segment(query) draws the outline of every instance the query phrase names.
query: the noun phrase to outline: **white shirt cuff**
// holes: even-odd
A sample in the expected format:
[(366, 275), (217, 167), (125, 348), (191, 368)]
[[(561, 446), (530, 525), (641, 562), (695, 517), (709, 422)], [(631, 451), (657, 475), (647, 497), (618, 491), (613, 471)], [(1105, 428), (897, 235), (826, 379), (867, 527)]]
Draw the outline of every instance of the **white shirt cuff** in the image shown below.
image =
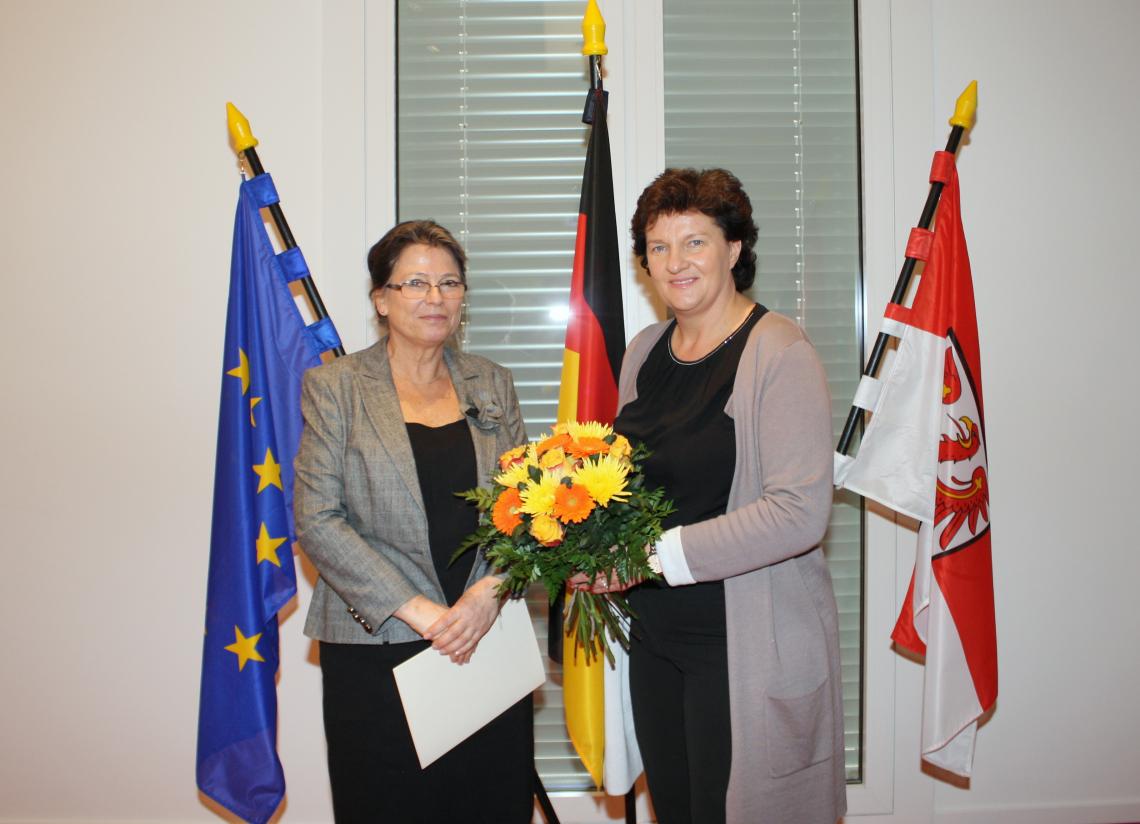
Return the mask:
[(684, 554), (680, 534), (681, 527), (678, 526), (665, 531), (656, 546), (658, 558), (660, 559), (663, 575), (667, 583), (671, 586), (678, 586), (694, 584), (696, 580), (692, 575)]

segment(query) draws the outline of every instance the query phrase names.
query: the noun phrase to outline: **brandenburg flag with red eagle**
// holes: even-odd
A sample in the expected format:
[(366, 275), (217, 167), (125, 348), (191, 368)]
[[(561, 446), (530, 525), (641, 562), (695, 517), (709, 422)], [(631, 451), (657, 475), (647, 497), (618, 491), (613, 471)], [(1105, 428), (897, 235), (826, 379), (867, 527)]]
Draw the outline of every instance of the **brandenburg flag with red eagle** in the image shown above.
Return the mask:
[(997, 664), (986, 443), (979, 345), (970, 267), (960, 214), (958, 177), (953, 153), (936, 152), (930, 181), (944, 184), (933, 231), (913, 229), (906, 256), (927, 261), (910, 308), (889, 303), (882, 330), (899, 340), (889, 373), (881, 382), (865, 376), (854, 404), (873, 413), (856, 458), (837, 454), (836, 483), (920, 521), (914, 573), (892, 637), (898, 645), (926, 659), (922, 731), (922, 758), (961, 776), (971, 775), (977, 719), (993, 706), (997, 695)]

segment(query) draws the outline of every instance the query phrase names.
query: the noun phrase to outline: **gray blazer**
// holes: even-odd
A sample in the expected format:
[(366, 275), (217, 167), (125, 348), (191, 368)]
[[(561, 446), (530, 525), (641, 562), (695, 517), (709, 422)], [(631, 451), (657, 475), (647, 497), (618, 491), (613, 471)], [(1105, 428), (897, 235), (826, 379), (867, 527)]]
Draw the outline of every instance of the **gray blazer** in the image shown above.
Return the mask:
[[(801, 329), (789, 319), (770, 311), (753, 327), (740, 360), (726, 411), (734, 420), (736, 460), (726, 515), (682, 527), (680, 535), (687, 564), (696, 581), (723, 580), (725, 588), (732, 758), (726, 806), (727, 824), (833, 824), (845, 811), (844, 740), (837, 607), (826, 562), (819, 546), (827, 526), (832, 502), (832, 428), (829, 395), (821, 362)], [(637, 373), (668, 323), (648, 327), (630, 343), (623, 363), (619, 393), (620, 406), (635, 399)]]
[[(412, 450), (391, 375), (385, 338), (372, 347), (309, 370), (303, 378), (302, 409), (305, 424), (295, 463), (294, 509), (299, 543), (320, 574), (308, 612), (304, 634), (324, 642), (372, 644), (420, 640), (419, 634), (391, 614), (418, 593), (442, 604), (445, 600), (430, 552), (427, 520)], [(527, 440), (510, 371), (476, 355), (444, 349), (444, 359), (463, 410), (470, 410), (467, 419), (475, 449), (479, 485), (487, 485), (501, 453)], [(488, 563), (480, 557), (472, 568), (468, 585), (488, 573)]]

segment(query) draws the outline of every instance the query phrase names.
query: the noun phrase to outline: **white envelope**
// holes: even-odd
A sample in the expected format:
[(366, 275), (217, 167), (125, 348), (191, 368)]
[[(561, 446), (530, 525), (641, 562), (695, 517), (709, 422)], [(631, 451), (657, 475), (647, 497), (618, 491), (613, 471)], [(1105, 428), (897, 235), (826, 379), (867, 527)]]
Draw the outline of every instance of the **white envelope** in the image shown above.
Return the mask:
[(421, 768), (426, 767), (546, 681), (544, 664), (526, 604), (523, 600), (508, 600), (495, 623), (480, 642), (470, 661), (461, 667), (434, 649), (427, 649), (397, 666), (393, 671)]

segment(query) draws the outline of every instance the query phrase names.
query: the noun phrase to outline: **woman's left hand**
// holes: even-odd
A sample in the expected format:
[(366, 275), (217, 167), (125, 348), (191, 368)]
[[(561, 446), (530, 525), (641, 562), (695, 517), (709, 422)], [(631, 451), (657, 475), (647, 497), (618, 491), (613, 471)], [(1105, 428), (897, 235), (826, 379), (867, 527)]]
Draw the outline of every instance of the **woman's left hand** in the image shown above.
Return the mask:
[(640, 583), (642, 579), (621, 581), (615, 571), (608, 578), (602, 573), (598, 573), (592, 581), (585, 573), (576, 573), (567, 580), (567, 588), (572, 591), (586, 591), (596, 594), (605, 594), (613, 592), (622, 592)]
[(464, 664), (469, 661), (479, 642), (493, 624), (499, 612), (500, 603), (497, 588), (500, 581), (493, 576), (486, 576), (472, 585), (451, 608), (426, 630), (424, 638), (431, 641), (433, 648), (449, 656), (456, 664)]

